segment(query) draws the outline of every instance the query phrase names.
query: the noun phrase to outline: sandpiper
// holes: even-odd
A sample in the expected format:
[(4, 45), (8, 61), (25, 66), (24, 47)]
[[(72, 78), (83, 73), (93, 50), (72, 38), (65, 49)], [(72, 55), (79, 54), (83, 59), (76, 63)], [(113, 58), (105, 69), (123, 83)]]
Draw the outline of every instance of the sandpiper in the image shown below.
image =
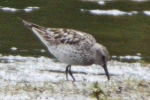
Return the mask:
[(30, 22), (26, 21), (22, 19), (22, 20), (26, 27), (27, 27), (32, 30), (35, 35), (42, 41), (47, 48), (50, 53), (56, 57), (59, 61), (64, 63), (67, 64), (66, 69), (66, 78), (68, 81), (68, 73), (70, 74), (73, 79), (74, 82), (75, 80), (71, 70), (71, 65), (80, 65), (87, 66), (93, 64), (101, 65), (104, 69), (105, 72), (108, 79), (108, 80), (110, 79), (109, 74), (107, 67), (107, 63), (109, 56), (107, 49), (102, 45), (96, 42), (95, 38), (91, 35), (87, 33), (71, 29), (57, 28), (46, 28)]

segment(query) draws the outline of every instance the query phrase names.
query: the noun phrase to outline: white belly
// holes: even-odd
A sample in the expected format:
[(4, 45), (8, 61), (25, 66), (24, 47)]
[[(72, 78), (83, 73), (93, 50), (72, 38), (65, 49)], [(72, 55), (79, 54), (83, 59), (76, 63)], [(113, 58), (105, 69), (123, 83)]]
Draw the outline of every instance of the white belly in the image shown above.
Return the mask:
[[(67, 45), (59, 45), (57, 46), (50, 46), (48, 49), (51, 53), (52, 54), (60, 61), (69, 65), (90, 65), (87, 63), (91, 63), (90, 61), (92, 60), (91, 55), (91, 54), (88, 55), (87, 53), (77, 49), (76, 47)], [(85, 57), (88, 58), (87, 62), (85, 61)]]

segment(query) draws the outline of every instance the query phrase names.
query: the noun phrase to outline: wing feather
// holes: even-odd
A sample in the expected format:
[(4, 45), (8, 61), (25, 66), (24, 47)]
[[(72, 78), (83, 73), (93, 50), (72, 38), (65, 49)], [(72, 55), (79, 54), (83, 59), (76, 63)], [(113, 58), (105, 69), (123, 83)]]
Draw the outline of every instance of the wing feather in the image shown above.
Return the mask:
[(85, 49), (90, 49), (91, 46), (95, 43), (96, 43), (96, 41), (93, 36), (84, 32), (79, 31), (71, 29), (55, 28), (46, 28), (30, 22), (28, 22), (24, 20), (23, 21), (25, 25), (26, 26), (32, 30), (46, 46), (49, 45), (49, 46), (52, 45), (68, 44), (69, 45), (77, 45), (81, 48), (87, 50)]

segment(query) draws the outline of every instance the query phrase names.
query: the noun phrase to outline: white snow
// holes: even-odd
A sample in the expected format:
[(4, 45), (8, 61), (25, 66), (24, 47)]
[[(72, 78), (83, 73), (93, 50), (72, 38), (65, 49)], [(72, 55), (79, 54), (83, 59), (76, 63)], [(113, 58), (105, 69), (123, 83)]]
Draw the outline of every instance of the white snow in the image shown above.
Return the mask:
[[(44, 57), (35, 58), (33, 57), (29, 57), (15, 56), (9, 55), (11, 56), (1, 56), (0, 61), (0, 77), (1, 75), (2, 79), (16, 81), (20, 82), (24, 81), (33, 82), (38, 82), (47, 81), (56, 82), (66, 80), (65, 73), (64, 75), (66, 65), (62, 63), (58, 62), (54, 62), (52, 59)], [(136, 76), (138, 76), (142, 79), (149, 79), (150, 81), (150, 74), (148, 69), (143, 67), (142, 67), (140, 63), (124, 63), (112, 61), (109, 61), (108, 63), (108, 67), (110, 74), (116, 75), (119, 76), (125, 76), (121, 78), (124, 78), (131, 75), (136, 78)], [(75, 76), (77, 80), (78, 81), (88, 80), (89, 82), (92, 81), (107, 81), (107, 79), (105, 75), (105, 73), (102, 67), (97, 65), (93, 65), (89, 66), (72, 66), (72, 70), (75, 74)], [(132, 57), (135, 59), (140, 59), (140, 57), (132, 56), (127, 56), (123, 57), (123, 56), (120, 58), (124, 59), (122, 58), (132, 59)], [(95, 77), (101, 77), (97, 74), (101, 74), (105, 76), (100, 79)], [(85, 73), (83, 74), (76, 74), (77, 73)], [(69, 78), (71, 80), (72, 80), (70, 76)], [(59, 72), (59, 74), (57, 73), (55, 72)], [(84, 74), (87, 74), (87, 76), (85, 75)], [(11, 72), (10, 70), (11, 68)]]
[(43, 53), (47, 51), (43, 49), (42, 49), (40, 50), (42, 54)]
[[(150, 0), (131, 0), (129, 1), (140, 2), (145, 2)], [(83, 1), (87, 1), (90, 2), (88, 1), (93, 2), (100, 2), (101, 0), (82, 0)], [(102, 0), (104, 2), (106, 1), (109, 2), (118, 1), (116, 0)]]
[(133, 0), (131, 1), (140, 2), (146, 2), (150, 0)]
[(103, 1), (99, 1), (98, 4), (103, 5), (105, 5), (105, 2)]
[(126, 56), (120, 56), (120, 60), (127, 59), (132, 60), (130, 59), (137, 60), (141, 60), (141, 57), (139, 56), (132, 56), (128, 55)]
[(19, 9), (8, 7), (0, 7), (1, 10), (5, 12), (17, 12)]
[(19, 11), (31, 12), (39, 9), (39, 7), (34, 7), (30, 6), (23, 9), (20, 9), (8, 7), (4, 7), (0, 6), (0, 10), (4, 11), (5, 12), (14, 12), (12, 13)]
[(134, 15), (139, 13), (136, 11), (132, 11), (128, 12), (122, 11), (116, 9), (108, 10), (102, 10), (98, 9), (94, 10), (89, 10), (81, 9), (82, 12), (88, 12), (94, 15), (105, 15), (116, 16), (120, 16), (127, 15), (129, 16)]
[(150, 16), (150, 11), (143, 11), (144, 14), (148, 16)]
[(142, 59), (141, 54), (142, 53), (137, 53), (136, 55), (132, 55), (131, 57), (131, 55), (121, 56), (115, 56), (117, 55), (111, 56), (113, 60), (125, 61), (132, 62), (140, 61)]
[[(105, 86), (108, 87), (115, 85), (114, 80), (121, 82), (124, 80), (126, 80), (130, 79), (138, 81), (145, 80), (150, 81), (150, 67), (142, 67), (141, 63), (138, 62), (134, 63), (125, 63), (114, 61), (109, 61), (108, 64), (108, 68), (110, 75), (110, 79), (109, 83), (102, 67), (97, 65), (85, 66), (72, 66), (72, 70), (75, 77), (77, 81), (72, 83), (72, 79), (69, 75), (69, 81), (66, 81), (65, 69), (66, 65), (62, 63), (58, 62), (54, 62), (54, 60), (50, 58), (45, 57), (41, 57), (37, 58), (33, 57), (11, 56), (13, 55), (7, 56), (0, 55), (0, 59), (0, 92), (0, 98), (4, 100), (27, 100), (31, 99), (38, 100), (91, 100), (90, 93), (92, 93), (92, 89), (89, 89), (90, 85), (94, 82), (104, 83)], [(130, 99), (126, 99), (126, 100), (130, 100), (131, 98)]]
[(12, 47), (11, 49), (12, 51), (16, 51), (18, 49), (16, 47)]
[(94, 2), (107, 1), (116, 1), (114, 0), (80, 0), (83, 1)]
[(38, 10), (40, 8), (38, 7), (27, 7), (23, 9), (25, 12), (31, 12), (35, 10)]

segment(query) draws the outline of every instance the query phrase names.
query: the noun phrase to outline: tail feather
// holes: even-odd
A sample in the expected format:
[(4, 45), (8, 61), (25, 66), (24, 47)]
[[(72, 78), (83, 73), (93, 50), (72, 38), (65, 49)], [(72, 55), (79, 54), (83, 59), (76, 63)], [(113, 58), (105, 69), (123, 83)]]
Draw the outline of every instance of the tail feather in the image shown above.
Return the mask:
[(18, 19), (21, 19), (25, 26), (31, 29), (34, 28), (45, 30), (46, 28), (33, 23), (27, 21), (23, 19), (18, 17)]
[(37, 37), (47, 46), (50, 42), (51, 38), (49, 34), (48, 34), (46, 30), (48, 29), (46, 28), (33, 23), (27, 21), (21, 18), (18, 19), (21, 19), (25, 26), (32, 30)]
[[(92, 45), (97, 42), (96, 41), (92, 36), (93, 35), (86, 34), (88, 33), (78, 31), (71, 29), (55, 28), (46, 28), (33, 23), (27, 21), (21, 18), (18, 19), (21, 19), (23, 21), (24, 25), (33, 31), (35, 35), (37, 35), (42, 42), (46, 45), (67, 44), (71, 45), (74, 44), (78, 44), (82, 45), (79, 43), (86, 43)], [(85, 47), (86, 49), (86, 46)]]

